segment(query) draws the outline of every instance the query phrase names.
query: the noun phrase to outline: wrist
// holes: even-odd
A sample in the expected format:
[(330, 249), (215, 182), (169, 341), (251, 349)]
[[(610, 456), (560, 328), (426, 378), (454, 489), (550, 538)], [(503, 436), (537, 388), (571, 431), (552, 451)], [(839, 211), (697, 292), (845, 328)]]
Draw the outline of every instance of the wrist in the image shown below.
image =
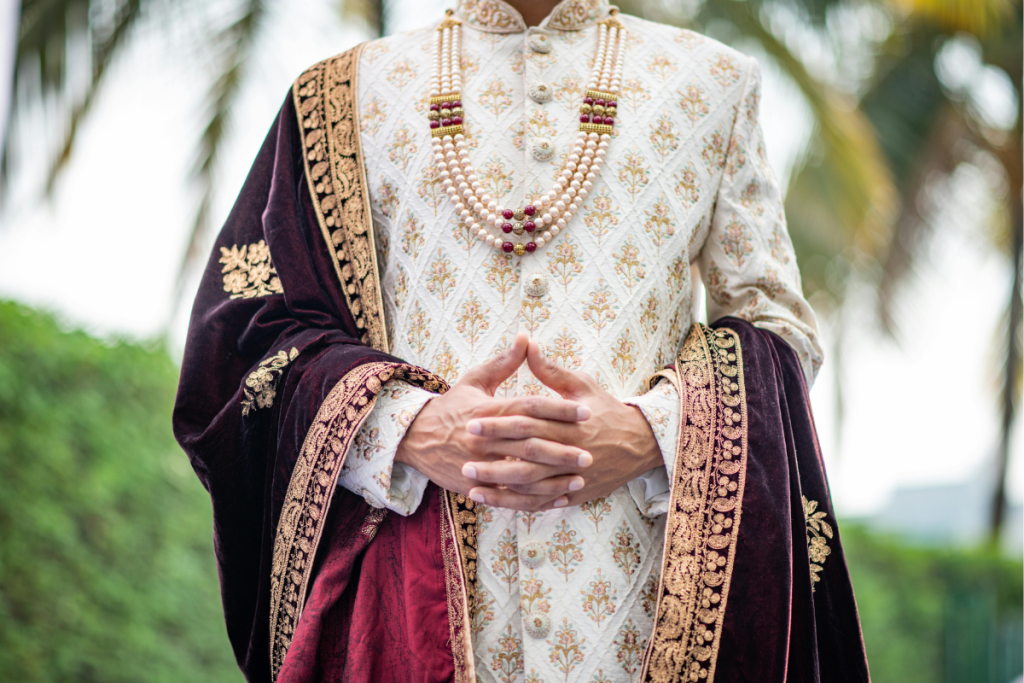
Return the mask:
[(654, 469), (664, 464), (663, 458), (660, 447), (652, 429), (643, 412), (639, 407), (630, 404), (626, 404), (630, 410), (637, 438), (631, 440), (638, 469), (640, 473)]

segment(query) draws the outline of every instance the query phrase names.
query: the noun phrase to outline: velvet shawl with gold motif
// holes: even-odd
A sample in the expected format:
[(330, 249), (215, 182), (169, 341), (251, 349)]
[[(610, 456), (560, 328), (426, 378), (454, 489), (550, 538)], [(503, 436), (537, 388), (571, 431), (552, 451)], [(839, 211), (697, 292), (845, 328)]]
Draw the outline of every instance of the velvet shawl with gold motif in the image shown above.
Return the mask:
[[(336, 485), (350, 443), (385, 382), (396, 377), (438, 393), (446, 388), (442, 379), (388, 354), (388, 339), (354, 103), (359, 47), (311, 67), (296, 81), (256, 160), (212, 252), (193, 308), (174, 416), (174, 432), (212, 498), (216, 550), (228, 633), (240, 667), (250, 682), (349, 681), (475, 681), (470, 629), (476, 573), (475, 514), (471, 500), (431, 486), (415, 514), (405, 518), (389, 515)], [(795, 353), (782, 339), (737, 319), (723, 319), (710, 327), (694, 325), (674, 365), (651, 380), (676, 383), (684, 417), (676, 456), (654, 630), (649, 636), (640, 681), (867, 681), (868, 677), (856, 607), (836, 527), (801, 368)]]

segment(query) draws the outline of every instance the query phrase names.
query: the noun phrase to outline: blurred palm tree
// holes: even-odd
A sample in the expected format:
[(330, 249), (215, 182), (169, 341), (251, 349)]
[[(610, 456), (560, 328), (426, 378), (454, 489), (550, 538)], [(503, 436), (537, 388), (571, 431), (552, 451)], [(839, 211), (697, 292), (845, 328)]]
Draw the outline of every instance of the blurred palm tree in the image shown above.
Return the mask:
[[(262, 23), (272, 0), (220, 0), (212, 5), (176, 0), (21, 0), (11, 104), (12, 116), (6, 118), (6, 129), (0, 132), (0, 199), (10, 186), (13, 163), (9, 134), (20, 118), (42, 114), (58, 121), (58, 135), (45, 142), (53, 144), (45, 182), (47, 196), (72, 155), (79, 128), (105, 84), (109, 67), (145, 24), (161, 26), (163, 30), (184, 29), (202, 34), (190, 37), (189, 46), (211, 56), (214, 63), (206, 96), (207, 107), (205, 124), (197, 144), (196, 157), (191, 178), (201, 190), (188, 245), (179, 274), (179, 291), (190, 268), (201, 255), (197, 252), (210, 225), (210, 212), (215, 190), (214, 173), (227, 132), (229, 115), (247, 76), (246, 65), (262, 37)], [(344, 17), (365, 23), (370, 36), (384, 35), (386, 14), (381, 0), (332, 0)], [(190, 15), (200, 10), (217, 21), (199, 26)], [(88, 77), (83, 81), (75, 66), (88, 63)]]
[[(1004, 186), (986, 238), (1012, 260), (1014, 276), (1002, 346), (1001, 426), (991, 530), (997, 536), (1002, 523), (1009, 440), (1021, 386), (1021, 237), (1022, 212), (1021, 75), (1021, 0), (618, 0), (623, 11), (667, 23), (691, 27), (728, 42), (755, 44), (799, 90), (814, 120), (806, 152), (790, 176), (786, 207), (808, 294), (824, 312), (839, 312), (851, 283), (869, 283), (877, 289), (879, 321), (886, 330), (894, 333), (893, 295), (922, 252), (921, 245), (938, 222), (922, 198), (951, 177), (960, 165), (986, 163), (996, 168)], [(173, 14), (171, 0), (22, 0), (13, 110), (20, 115), (46, 103), (57, 106), (66, 124), (50, 169), (48, 188), (70, 156), (78, 127), (103, 82), (106, 70), (142, 17)], [(235, 0), (236, 17), (210, 36), (220, 63), (210, 86), (208, 122), (201, 136), (194, 175), (203, 189), (182, 274), (190, 267), (208, 224), (215, 162), (224, 137), (226, 119), (245, 75), (245, 62), (259, 38), (260, 23), (270, 0)], [(993, 122), (978, 99), (977, 75), (1008, 78), (1017, 103), (1014, 121)], [(345, 15), (364, 21), (371, 35), (386, 34), (387, 0), (334, 0)], [(67, 47), (85, 39), (92, 59), (91, 79), (81, 95), (68, 96)], [(974, 55), (974, 74), (945, 83), (939, 73), (944, 49)], [(8, 146), (4, 147), (2, 171), (9, 170)], [(841, 329), (842, 315), (832, 319)]]
[[(622, 0), (623, 10), (709, 33), (730, 42), (753, 43), (799, 88), (815, 121), (805, 156), (795, 167), (787, 189), (786, 210), (807, 292), (818, 308), (834, 312), (837, 342), (842, 336), (841, 306), (852, 283), (869, 284), (877, 290), (877, 315), (884, 330), (895, 334), (894, 295), (923, 252), (922, 243), (941, 221), (924, 197), (939, 188), (965, 163), (996, 168), (999, 187), (993, 188), (998, 205), (980, 238), (1008, 256), (1014, 270), (1000, 343), (1000, 435), (997, 447), (990, 527), (993, 541), (998, 538), (1003, 522), (1010, 438), (1021, 390), (1021, 345), (1022, 139), (1021, 92), (1022, 17), (1020, 0), (682, 0), (675, 2)], [(986, 78), (1009, 82), (1015, 116), (994, 122), (977, 89)], [(961, 72), (959, 82), (941, 78), (944, 60)], [(837, 381), (837, 405), (841, 406), (841, 390)], [(838, 343), (831, 362), (840, 358)]]

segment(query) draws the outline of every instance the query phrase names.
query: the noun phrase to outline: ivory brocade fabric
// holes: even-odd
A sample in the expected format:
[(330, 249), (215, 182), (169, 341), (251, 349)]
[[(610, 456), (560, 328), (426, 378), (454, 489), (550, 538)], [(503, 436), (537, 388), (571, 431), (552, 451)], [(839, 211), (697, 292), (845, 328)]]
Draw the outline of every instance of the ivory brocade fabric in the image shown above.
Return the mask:
[[(643, 394), (647, 378), (673, 360), (695, 318), (690, 264), (697, 264), (706, 289), (709, 320), (732, 314), (778, 334), (796, 350), (810, 384), (822, 360), (813, 313), (802, 294), (778, 184), (768, 166), (758, 119), (760, 76), (756, 61), (701, 35), (619, 14), (628, 32), (617, 128), (599, 179), (568, 227), (537, 252), (519, 257), (490, 248), (458, 221), (434, 164), (426, 118), (435, 26), (375, 41), (362, 48), (358, 74), (358, 112), (392, 354), (456, 382), (465, 370), (506, 348), (519, 330), (527, 331), (558, 364), (592, 374), (613, 395), (640, 408), (653, 428), (669, 469), (676, 453), (680, 418), (678, 393), (668, 381)], [(477, 680), (507, 683), (635, 681), (652, 627), (671, 472), (659, 469), (586, 506), (531, 514), (481, 506), (478, 515), (478, 584), (472, 626)], [(578, 128), (578, 109), (596, 46), (596, 23), (609, 15), (607, 0), (563, 0), (539, 27), (526, 29), (517, 11), (501, 0), (462, 0), (455, 14), (463, 20), (463, 103), (472, 158), (488, 193), (510, 208), (548, 190)], [(422, 474), (393, 463), (398, 443), (432, 393), (391, 381), (355, 439), (338, 484), (364, 496), (371, 505), (407, 515), (417, 509), (428, 481)], [(550, 393), (524, 366), (497, 390), (507, 397)], [(532, 50), (529, 36), (545, 32), (553, 47), (548, 53)], [(549, 160), (533, 153), (546, 142), (557, 150)]]

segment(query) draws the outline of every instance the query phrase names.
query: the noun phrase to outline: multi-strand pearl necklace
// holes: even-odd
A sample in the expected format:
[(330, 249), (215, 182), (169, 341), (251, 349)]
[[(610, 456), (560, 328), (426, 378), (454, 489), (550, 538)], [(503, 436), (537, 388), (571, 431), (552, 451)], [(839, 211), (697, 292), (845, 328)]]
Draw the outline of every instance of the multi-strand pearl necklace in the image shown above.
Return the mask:
[[(620, 88), (625, 42), (625, 30), (612, 11), (612, 17), (598, 24), (598, 43), (593, 68), (579, 111), (579, 131), (575, 142), (558, 173), (552, 189), (520, 208), (512, 209), (500, 206), (496, 198), (487, 194), (470, 161), (463, 125), (465, 115), (462, 101), (461, 22), (450, 14), (438, 27), (434, 51), (434, 68), (428, 117), (431, 131), (434, 156), (442, 183), (460, 218), (481, 240), (498, 249), (521, 256), (543, 246), (565, 228), (592, 188), (604, 163), (617, 113), (617, 94)], [(487, 225), (502, 231), (500, 236), (492, 235)]]

